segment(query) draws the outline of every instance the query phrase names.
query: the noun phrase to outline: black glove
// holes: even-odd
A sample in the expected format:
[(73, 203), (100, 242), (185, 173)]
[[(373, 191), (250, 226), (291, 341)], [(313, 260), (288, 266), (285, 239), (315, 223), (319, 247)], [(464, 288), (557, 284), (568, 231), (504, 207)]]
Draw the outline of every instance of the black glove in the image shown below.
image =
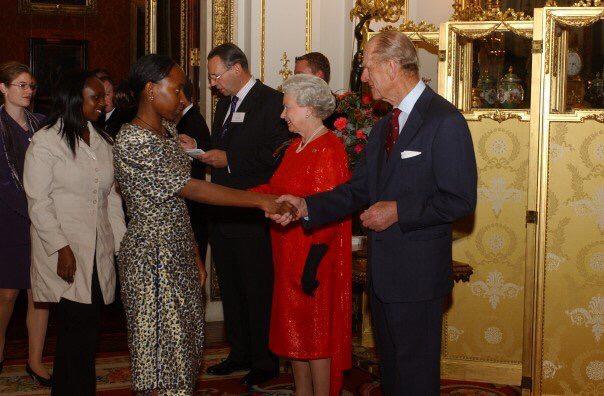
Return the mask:
[(322, 259), (325, 255), (328, 249), (328, 245), (324, 244), (312, 244), (309, 250), (306, 260), (301, 280), (302, 288), (305, 294), (312, 296), (315, 290), (319, 285), (319, 281), (316, 279), (318, 267)]

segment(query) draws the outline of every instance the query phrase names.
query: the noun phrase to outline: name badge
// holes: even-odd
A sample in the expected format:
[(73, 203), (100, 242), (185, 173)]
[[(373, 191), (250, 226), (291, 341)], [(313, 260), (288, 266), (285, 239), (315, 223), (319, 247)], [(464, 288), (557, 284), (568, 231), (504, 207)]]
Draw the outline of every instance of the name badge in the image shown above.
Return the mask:
[(233, 115), (231, 122), (237, 123), (241, 123), (244, 121), (245, 113), (243, 112), (234, 112)]

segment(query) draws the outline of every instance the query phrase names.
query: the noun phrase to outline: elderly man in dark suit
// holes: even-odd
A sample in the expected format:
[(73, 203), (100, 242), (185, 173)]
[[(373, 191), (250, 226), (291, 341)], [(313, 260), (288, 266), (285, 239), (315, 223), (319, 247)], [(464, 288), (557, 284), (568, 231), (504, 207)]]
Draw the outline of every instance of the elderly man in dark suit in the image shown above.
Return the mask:
[[(362, 79), (371, 89), (373, 98), (386, 100), (394, 107), (393, 111), (377, 122), (371, 132), (362, 161), (358, 164), (350, 181), (331, 191), (303, 198), (284, 196), (279, 199), (288, 201), (298, 208), (298, 217), (303, 217), (305, 227), (313, 228), (335, 221), (369, 204), (361, 216), (364, 226), (369, 229), (370, 290), (372, 313), (380, 361), (383, 391), (387, 395), (439, 395), (439, 387), (442, 310), (444, 297), (451, 291), (452, 223), (476, 210), (477, 174), (473, 145), (466, 121), (455, 107), (424, 84), (419, 77), (417, 52), (411, 41), (401, 32), (383, 32), (373, 37), (365, 47)], [(288, 224), (291, 216), (271, 216), (281, 224)]]
[[(268, 336), (273, 285), (273, 265), (268, 223), (263, 214), (249, 209), (214, 207), (212, 211), (212, 221), (210, 229), (210, 244), (217, 272), (222, 299), (227, 338), (232, 350), (226, 360), (208, 368), (208, 372), (215, 375), (225, 375), (237, 370), (252, 369), (242, 380), (244, 384), (255, 385), (266, 381), (278, 375), (278, 361), (268, 348)], [(209, 53), (207, 66), (210, 85), (224, 96), (217, 103), (212, 130), (212, 149), (197, 158), (211, 166), (212, 182), (237, 189), (246, 189), (268, 182), (278, 164), (276, 152), (291, 136), (281, 116), (283, 95), (254, 78), (250, 73), (247, 58), (240, 48), (228, 42), (215, 48)]]

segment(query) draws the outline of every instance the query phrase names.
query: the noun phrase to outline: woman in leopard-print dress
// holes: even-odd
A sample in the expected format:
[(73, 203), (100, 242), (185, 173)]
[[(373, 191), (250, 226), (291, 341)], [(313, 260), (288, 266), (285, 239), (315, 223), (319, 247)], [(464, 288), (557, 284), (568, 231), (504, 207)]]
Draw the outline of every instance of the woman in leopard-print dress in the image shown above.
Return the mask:
[(204, 310), (199, 272), (195, 264), (195, 243), (184, 200), (175, 194), (190, 180), (190, 164), (186, 155), (180, 148), (171, 125), (165, 124), (172, 137), (162, 138), (150, 130), (131, 124), (125, 124), (118, 135), (114, 154), (117, 179), (127, 206), (130, 220), (119, 257), (119, 267), (123, 301), (128, 319), (128, 338), (131, 352), (133, 385), (135, 390), (156, 389), (181, 389), (186, 395), (193, 390), (201, 359), (204, 325)]
[(204, 308), (202, 300), (202, 288), (206, 275), (193, 235), (184, 198), (210, 204), (258, 208), (269, 213), (285, 213), (284, 204), (275, 203), (276, 196), (236, 190), (190, 178), (190, 161), (180, 146), (173, 124), (165, 121), (173, 121), (182, 108), (184, 97), (182, 90), (185, 80), (184, 71), (169, 57), (152, 54), (139, 59), (132, 69), (129, 81), (132, 89), (132, 97), (138, 102), (138, 111), (134, 121), (123, 126), (117, 136), (114, 148), (115, 176), (126, 204), (130, 220), (118, 257), (122, 296), (127, 319), (128, 341), (131, 358), (133, 389), (138, 392), (162, 395), (189, 395), (193, 393), (200, 367), (204, 332)]

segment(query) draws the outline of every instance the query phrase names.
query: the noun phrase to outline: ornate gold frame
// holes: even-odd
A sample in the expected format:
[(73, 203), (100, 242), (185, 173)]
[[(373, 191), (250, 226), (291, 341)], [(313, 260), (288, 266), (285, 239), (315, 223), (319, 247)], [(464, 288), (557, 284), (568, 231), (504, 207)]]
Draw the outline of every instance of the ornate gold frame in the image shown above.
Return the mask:
[(471, 21), (453, 22), (448, 22), (443, 25), (439, 42), (439, 87), (443, 87), (441, 94), (455, 105), (463, 112), (466, 119), (476, 121), (487, 118), (500, 122), (513, 118), (525, 121), (530, 121), (530, 111), (522, 109), (471, 109), (472, 99), (471, 72), (472, 66), (472, 43), (469, 39), (481, 38), (496, 32), (511, 32), (522, 37), (531, 38), (533, 29), (533, 20), (518, 20)]
[[(157, 22), (157, 0), (147, 0), (146, 5), (146, 21), (145, 28), (147, 40), (145, 44), (146, 48), (146, 53), (156, 53), (157, 49), (157, 37), (158, 33)], [(187, 61), (186, 35), (188, 30), (188, 4), (186, 0), (180, 0), (179, 14), (180, 34), (179, 63), (184, 67)]]
[[(264, 83), (265, 77), (266, 49), (266, 0), (260, 0), (260, 73), (259, 79)], [(312, 52), (312, 0), (306, 0), (305, 9), (305, 52)]]
[[(393, 30), (401, 32), (405, 34), (415, 43), (422, 43), (438, 51), (439, 41), (439, 29), (435, 25), (422, 21), (417, 24), (412, 21), (406, 21), (397, 27), (393, 26), (387, 26), (379, 31), (393, 31)], [(380, 32), (366, 32), (366, 41)]]
[(535, 235), (530, 252), (535, 258), (533, 273), (527, 273), (527, 279), (531, 279), (534, 285), (532, 295), (524, 294), (527, 299), (525, 306), (525, 337), (529, 340), (530, 346), (525, 345), (524, 350), (532, 364), (524, 370), (532, 379), (531, 393), (542, 394), (543, 373), (545, 294), (545, 272), (547, 200), (549, 177), (548, 173), (550, 132), (550, 123), (555, 122), (579, 123), (590, 119), (604, 123), (604, 109), (584, 109), (565, 113), (556, 111), (564, 102), (566, 78), (557, 78), (566, 75), (566, 58), (568, 51), (567, 34), (556, 36), (557, 23), (569, 26), (586, 26), (604, 18), (604, 7), (586, 7), (579, 3), (572, 7), (547, 7), (535, 10), (535, 20), (534, 41), (543, 47), (541, 51), (533, 51), (533, 96), (531, 100), (531, 112), (541, 115), (531, 125), (531, 160), (529, 180), (529, 186), (535, 186), (533, 191), (529, 191), (529, 205), (535, 208), (538, 214), (538, 223), (526, 226), (535, 227)]
[(18, 8), (19, 13), (30, 14), (30, 13), (49, 14), (61, 14), (84, 15), (97, 14), (97, 0), (86, 0), (86, 4), (82, 6), (78, 5), (64, 5), (58, 2), (54, 4), (38, 3), (34, 0), (19, 0)]

